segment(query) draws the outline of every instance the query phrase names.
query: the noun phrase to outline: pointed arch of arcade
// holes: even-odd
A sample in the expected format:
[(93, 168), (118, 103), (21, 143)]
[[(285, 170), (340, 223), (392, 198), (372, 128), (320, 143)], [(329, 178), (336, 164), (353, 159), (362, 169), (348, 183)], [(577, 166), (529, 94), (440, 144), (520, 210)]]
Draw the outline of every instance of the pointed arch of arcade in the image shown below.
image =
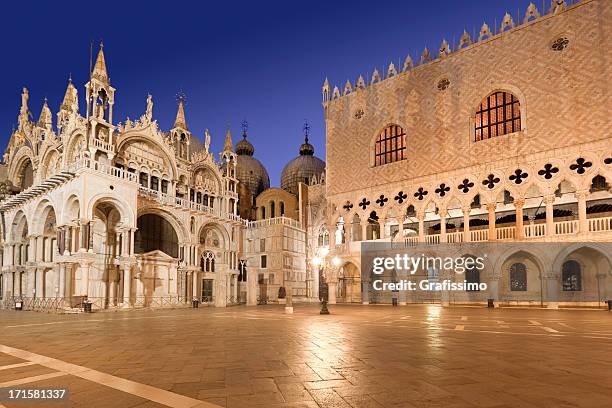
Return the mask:
[(578, 251), (585, 250), (593, 251), (607, 261), (609, 268), (607, 271), (602, 271), (608, 276), (612, 275), (612, 255), (609, 251), (609, 247), (606, 245), (601, 245), (597, 243), (576, 243), (565, 248), (556, 256), (554, 261), (552, 264), (552, 271), (556, 276), (560, 276), (564, 264), (572, 254)]
[(539, 254), (534, 251), (529, 251), (519, 247), (513, 246), (502, 253), (496, 260), (493, 270), (493, 278), (498, 279), (503, 278), (504, 271), (502, 271), (502, 266), (513, 258), (526, 258), (533, 262), (539, 269), (540, 277), (544, 276), (548, 271), (542, 259), (546, 254)]
[(131, 143), (140, 141), (148, 144), (152, 144), (156, 147), (160, 149), (163, 154), (170, 164), (172, 172), (171, 177), (172, 181), (178, 179), (178, 171), (176, 163), (173, 155), (170, 151), (164, 144), (159, 142), (156, 138), (137, 133), (135, 134), (129, 134), (123, 137), (119, 142), (117, 146), (117, 154), (121, 155), (126, 146)]

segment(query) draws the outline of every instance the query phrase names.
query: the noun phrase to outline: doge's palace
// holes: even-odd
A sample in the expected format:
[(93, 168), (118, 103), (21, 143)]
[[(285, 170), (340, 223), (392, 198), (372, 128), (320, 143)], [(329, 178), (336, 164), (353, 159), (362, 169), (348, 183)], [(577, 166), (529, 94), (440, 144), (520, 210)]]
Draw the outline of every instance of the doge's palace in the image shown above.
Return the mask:
[[(612, 34), (612, 2), (599, 0), (572, 2), (553, 0), (545, 12), (532, 3), (518, 18), (507, 13), (497, 24), (483, 24), (479, 31), (465, 32), (452, 44), (444, 40), (438, 49), (424, 51), (416, 58), (408, 55), (400, 67), (392, 63), (384, 70), (374, 69), (371, 78), (348, 80), (343, 87), (333, 86), (326, 80), (322, 88), (327, 137), (326, 180), (327, 224), (320, 233), (331, 238), (332, 255), (343, 260), (327, 274), (331, 292), (346, 301), (391, 301), (369, 298), (366, 290), (369, 278), (360, 263), (361, 243), (383, 241), (432, 249), (453, 244), (460, 255), (470, 256), (462, 246), (471, 243), (498, 243), (499, 252), (490, 260), (480, 277), (477, 272), (465, 274), (468, 281), (489, 282), (487, 293), (456, 293), (453, 302), (483, 302), (488, 298), (508, 304), (535, 304), (556, 307), (565, 303), (595, 305), (612, 296), (612, 253), (599, 243), (612, 239), (612, 167), (611, 102), (612, 55), (607, 44)], [(575, 242), (559, 252), (544, 251), (537, 243)], [(442, 292), (414, 301), (439, 302)], [(438, 280), (437, 271), (420, 271), (424, 277)], [(400, 303), (411, 301), (400, 294)]]

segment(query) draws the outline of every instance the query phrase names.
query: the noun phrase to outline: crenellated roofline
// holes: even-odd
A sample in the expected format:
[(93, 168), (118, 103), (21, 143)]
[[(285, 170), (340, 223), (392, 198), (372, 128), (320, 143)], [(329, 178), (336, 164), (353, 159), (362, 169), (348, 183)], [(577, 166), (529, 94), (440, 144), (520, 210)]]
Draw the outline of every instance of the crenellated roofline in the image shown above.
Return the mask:
[(389, 65), (386, 72), (386, 76), (382, 77), (378, 69), (374, 68), (370, 81), (366, 82), (361, 74), (354, 85), (348, 78), (341, 93), (337, 85), (332, 87), (326, 77), (322, 89), (323, 103), (324, 107), (351, 94), (355, 93), (393, 78), (409, 75), (411, 72), (423, 69), (442, 60), (463, 52), (467, 52), (478, 47), (500, 39), (527, 27), (534, 25), (555, 17), (562, 13), (572, 10), (589, 3), (595, 0), (569, 0), (569, 5), (567, 0), (551, 0), (551, 6), (547, 11), (545, 7), (541, 12), (532, 1), (527, 8), (522, 21), (519, 12), (516, 22), (510, 12), (505, 13), (499, 26), (495, 23), (493, 31), (485, 21), (477, 35), (475, 31), (470, 35), (465, 29), (457, 45), (452, 47), (445, 38), (442, 42), (438, 51), (432, 53), (426, 46), (418, 61), (414, 61), (410, 55), (406, 57), (400, 72), (392, 61)]

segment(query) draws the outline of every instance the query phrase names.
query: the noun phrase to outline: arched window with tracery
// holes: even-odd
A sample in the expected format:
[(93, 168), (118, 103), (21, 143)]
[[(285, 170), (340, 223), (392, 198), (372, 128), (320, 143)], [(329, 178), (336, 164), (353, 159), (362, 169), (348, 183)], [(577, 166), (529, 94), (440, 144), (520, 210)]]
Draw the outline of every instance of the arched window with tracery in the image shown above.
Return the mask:
[(381, 131), (376, 140), (374, 152), (374, 165), (378, 166), (391, 163), (406, 159), (406, 143), (405, 138), (406, 136), (404, 131), (399, 125), (390, 125)]
[(513, 133), (521, 130), (521, 121), (520, 104), (518, 98), (511, 93), (503, 91), (496, 91), (486, 97), (478, 107), (474, 118), (475, 134), (475, 141), (480, 141), (507, 134)]
[(209, 272), (214, 273), (215, 271), (215, 258), (214, 254), (210, 251), (205, 251), (202, 255), (200, 261), (201, 272)]
[(319, 231), (318, 242), (318, 246), (321, 247), (325, 247), (329, 246), (329, 233), (327, 229), (323, 228)]

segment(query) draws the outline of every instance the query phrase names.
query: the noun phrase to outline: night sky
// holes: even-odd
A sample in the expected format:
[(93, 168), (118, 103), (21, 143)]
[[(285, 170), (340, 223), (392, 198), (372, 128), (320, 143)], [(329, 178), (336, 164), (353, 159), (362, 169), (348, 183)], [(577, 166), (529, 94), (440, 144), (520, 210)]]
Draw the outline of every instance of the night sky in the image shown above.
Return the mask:
[(360, 73), (368, 81), (375, 66), (383, 74), (392, 60), (400, 69), (408, 52), (417, 61), (425, 45), (435, 51), (445, 37), (451, 44), (459, 39), (464, 29), (477, 32), (485, 20), (493, 30), (496, 18), (498, 26), (506, 10), (511, 12), (516, 23), (519, 10), (521, 22), (530, 0), (410, 1), (380, 1), (236, 2), (165, 2), (155, 6), (153, 2), (103, 1), (93, 2), (54, 2), (34, 3), (6, 2), (3, 7), (0, 41), (3, 59), (0, 71), (0, 126), (3, 150), (17, 121), (22, 86), (30, 89), (30, 109), (37, 121), (44, 97), (48, 98), (54, 118), (63, 97), (70, 73), (79, 92), (80, 110), (84, 113), (84, 84), (88, 78), (90, 43), (94, 41), (94, 59), (102, 39), (111, 82), (116, 89), (114, 122), (123, 122), (127, 116), (135, 119), (145, 112), (147, 92), (154, 97), (154, 115), (163, 130), (171, 128), (176, 112), (176, 94), (182, 92), (187, 96), (186, 117), (191, 131), (202, 140), (206, 127), (211, 130), (213, 151), (221, 150), (227, 125), (231, 126), (234, 143), (240, 139), (240, 122), (245, 118), (249, 123), (249, 140), (255, 145), (255, 155), (268, 168), (273, 186), (278, 184), (283, 165), (296, 155), (303, 138), (302, 126), (305, 118), (311, 122), (311, 140), (318, 156), (324, 158), (324, 123), (321, 102), (321, 87), (326, 76), (342, 90), (348, 77), (354, 84)]

